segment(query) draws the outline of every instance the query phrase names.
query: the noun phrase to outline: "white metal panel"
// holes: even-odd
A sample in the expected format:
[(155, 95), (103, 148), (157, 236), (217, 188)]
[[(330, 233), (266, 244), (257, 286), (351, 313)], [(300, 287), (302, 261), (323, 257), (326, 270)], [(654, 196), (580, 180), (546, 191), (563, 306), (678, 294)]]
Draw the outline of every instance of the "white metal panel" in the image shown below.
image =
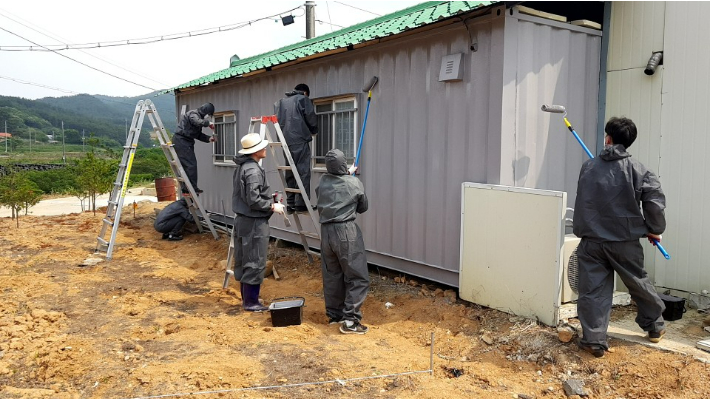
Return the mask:
[(710, 89), (710, 53), (706, 47), (710, 36), (710, 2), (667, 2), (666, 7), (666, 17), (662, 109), (661, 119), (662, 133), (660, 172), (668, 206), (666, 213), (668, 225), (663, 241), (672, 258), (669, 262), (656, 262), (656, 280), (658, 285), (681, 290), (698, 292), (703, 289), (710, 289), (710, 246), (705, 245), (710, 238), (710, 213), (708, 206), (710, 195), (710, 162), (708, 158), (710, 143), (707, 118), (710, 107), (709, 93)]
[(611, 25), (607, 70), (621, 70), (631, 68), (644, 68), (653, 51), (663, 51), (663, 42), (664, 22), (666, 2), (658, 1), (638, 1), (630, 2), (612, 1)]
[(464, 183), (462, 187), (461, 248), (461, 261), (459, 279), (459, 293), (462, 299), (518, 315), (533, 317), (548, 325), (556, 325), (560, 303), (562, 269), (561, 264), (561, 252), (563, 237), (565, 204), (566, 200), (564, 192)]

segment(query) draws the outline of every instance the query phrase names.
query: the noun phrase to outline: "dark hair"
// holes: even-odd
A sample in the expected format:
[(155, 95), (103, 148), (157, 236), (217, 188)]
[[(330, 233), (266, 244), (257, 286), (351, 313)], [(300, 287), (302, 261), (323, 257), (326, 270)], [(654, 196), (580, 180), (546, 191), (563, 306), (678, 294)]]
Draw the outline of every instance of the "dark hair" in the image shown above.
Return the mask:
[(605, 127), (605, 131), (611, 138), (614, 144), (620, 144), (627, 148), (628, 148), (633, 144), (637, 137), (637, 130), (636, 126), (632, 120), (624, 117), (611, 117), (608, 121)]
[(294, 89), (294, 90), (303, 92), (307, 95), (311, 94), (310, 93), (310, 91), (309, 86), (303, 83), (299, 83), (301, 84), (296, 85)]

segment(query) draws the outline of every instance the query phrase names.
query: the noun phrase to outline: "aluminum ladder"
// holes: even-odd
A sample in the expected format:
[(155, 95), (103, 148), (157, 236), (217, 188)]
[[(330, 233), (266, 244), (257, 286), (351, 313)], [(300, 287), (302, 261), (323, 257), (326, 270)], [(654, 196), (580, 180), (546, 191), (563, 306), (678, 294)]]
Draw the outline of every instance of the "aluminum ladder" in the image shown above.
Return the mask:
[[(178, 181), (184, 182), (191, 195), (185, 197), (187, 204), (200, 232), (203, 232), (201, 219), (211, 231), (215, 239), (219, 237), (212, 223), (197, 197), (193, 187), (185, 176), (184, 170), (174, 150), (173, 146), (154, 105), (150, 100), (142, 100), (137, 103), (121, 161), (115, 182), (109, 198), (106, 215), (102, 222), (102, 227), (97, 238), (97, 246), (95, 252), (99, 253), (105, 251), (107, 260), (112, 259), (113, 252), (131, 169), (144, 120), (147, 115), (172, 170)], [(105, 238), (110, 227), (111, 233), (109, 239)]]
[[(262, 139), (266, 138), (269, 142), (269, 148), (274, 160), (277, 165), (277, 169), (285, 192), (288, 193), (301, 194), (309, 215), (314, 226), (318, 226), (318, 217), (310, 202), (309, 194), (305, 194), (305, 189), (300, 176), (295, 166), (286, 142), (276, 116), (272, 115), (269, 116), (251, 117), (248, 133), (257, 133), (256, 126), (259, 125), (259, 133)], [(307, 238), (311, 238), (320, 240), (320, 235), (316, 230), (315, 232), (304, 230), (299, 216), (299, 212), (295, 212), (290, 216), (293, 216), (304, 250), (310, 263), (314, 262), (313, 255), (320, 255), (319, 253), (311, 250), (308, 243)], [(235, 235), (234, 231), (237, 226), (233, 226), (227, 258), (226, 271), (223, 284), (223, 288), (227, 288), (231, 276), (233, 275), (232, 264), (235, 252)], [(297, 183), (298, 188), (288, 188), (285, 177), (285, 171), (291, 171)], [(281, 159), (277, 154), (277, 148), (283, 148), (282, 154), (289, 165), (279, 165), (279, 159)], [(268, 126), (271, 123), (278, 139), (277, 141), (273, 140)]]

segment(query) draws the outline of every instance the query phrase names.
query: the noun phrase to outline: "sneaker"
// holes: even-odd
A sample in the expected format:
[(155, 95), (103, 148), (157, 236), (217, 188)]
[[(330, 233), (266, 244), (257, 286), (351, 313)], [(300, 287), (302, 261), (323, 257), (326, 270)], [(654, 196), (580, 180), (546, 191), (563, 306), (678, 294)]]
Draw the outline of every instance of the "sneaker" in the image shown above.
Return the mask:
[(578, 342), (578, 347), (582, 350), (583, 350), (591, 354), (597, 358), (600, 358), (604, 356), (605, 352), (604, 348), (598, 345), (587, 345), (579, 343)]
[(330, 317), (328, 323), (330, 325), (336, 324), (340, 324), (345, 322), (345, 320), (341, 318)]
[(183, 239), (183, 237), (181, 234), (177, 234), (173, 235), (174, 234), (169, 234), (168, 238), (167, 239), (171, 241), (178, 241)]
[(169, 238), (169, 234), (167, 233), (163, 233), (162, 235), (162, 239), (164, 240)]
[(659, 331), (649, 331), (648, 334), (648, 338), (650, 342), (655, 343), (659, 343), (662, 338), (666, 332), (666, 331), (667, 330), (663, 329)]
[(346, 334), (359, 334), (361, 335), (367, 333), (369, 329), (358, 321), (344, 320), (341, 324), (339, 329), (341, 333)]

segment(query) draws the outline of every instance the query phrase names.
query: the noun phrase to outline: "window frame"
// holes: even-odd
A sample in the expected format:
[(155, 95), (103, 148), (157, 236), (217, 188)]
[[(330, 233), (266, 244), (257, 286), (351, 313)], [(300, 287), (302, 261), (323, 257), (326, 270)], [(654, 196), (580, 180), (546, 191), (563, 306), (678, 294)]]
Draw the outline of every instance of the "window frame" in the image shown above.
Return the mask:
[[(236, 110), (228, 110), (230, 111), (215, 112), (212, 118), (212, 120), (215, 126), (215, 133), (223, 125), (234, 124), (232, 133), (234, 137), (234, 143), (233, 154), (227, 154), (226, 148), (222, 147), (220, 148), (226, 153), (222, 154), (215, 153), (219, 146), (224, 144), (220, 142), (220, 136), (217, 137), (217, 141), (212, 143), (212, 163), (216, 166), (235, 166), (230, 157), (234, 157), (239, 149), (239, 112)], [(230, 122), (218, 122), (216, 118), (225, 118), (231, 116), (235, 119)]]
[[(331, 110), (326, 112), (315, 112), (319, 118), (323, 115), (330, 114), (329, 121), (331, 128), (331, 142), (335, 143), (336, 139), (335, 135), (336, 115), (348, 112), (353, 112), (353, 132), (354, 138), (353, 153), (353, 157), (346, 157), (347, 163), (352, 163), (357, 155), (357, 147), (359, 142), (360, 132), (357, 127), (359, 119), (359, 108), (361, 93), (348, 93), (342, 95), (313, 99), (314, 110), (316, 110), (318, 105), (331, 104)], [(318, 158), (323, 158), (325, 154), (319, 155), (316, 153), (318, 145), (318, 141), (322, 136), (323, 128), (319, 124), (319, 132), (315, 137), (313, 145), (313, 152), (311, 158), (311, 162), (313, 170), (320, 171), (326, 171), (326, 166), (324, 162), (319, 162)], [(345, 110), (336, 110), (336, 104), (353, 101), (353, 107)]]

